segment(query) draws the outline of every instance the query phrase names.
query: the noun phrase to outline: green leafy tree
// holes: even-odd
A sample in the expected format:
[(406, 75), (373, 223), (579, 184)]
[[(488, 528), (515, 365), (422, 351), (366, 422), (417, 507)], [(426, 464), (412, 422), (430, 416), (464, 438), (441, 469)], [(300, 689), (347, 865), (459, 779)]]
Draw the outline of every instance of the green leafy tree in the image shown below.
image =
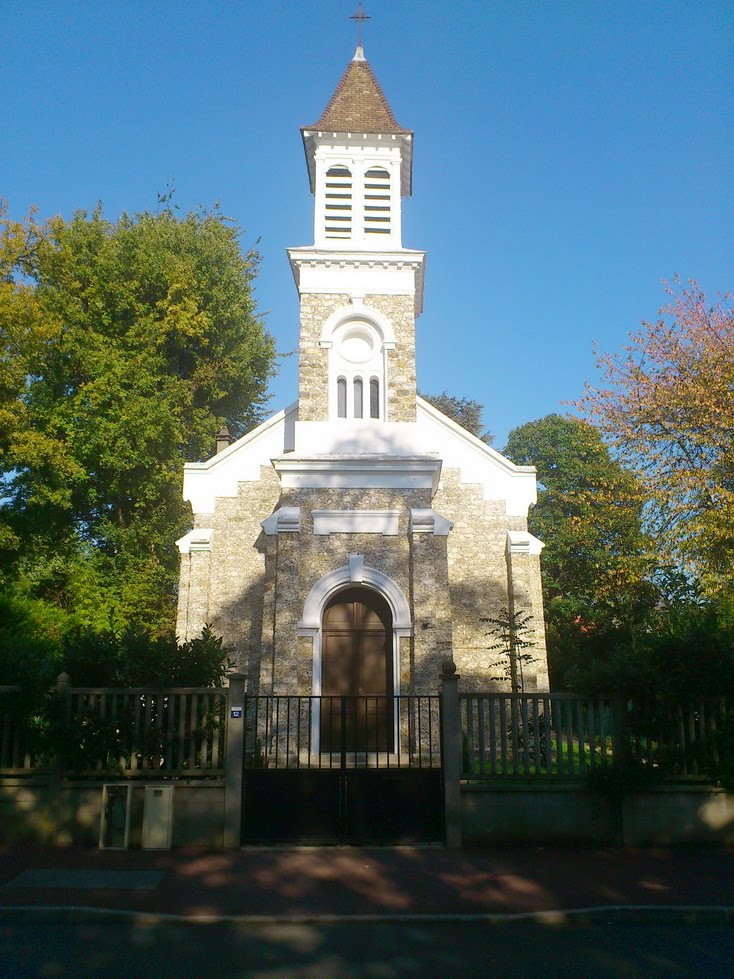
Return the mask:
[(732, 296), (718, 296), (712, 303), (694, 281), (686, 288), (677, 280), (668, 291), (670, 300), (653, 323), (644, 323), (620, 352), (597, 356), (601, 377), (598, 387), (589, 385), (579, 406), (603, 432), (624, 462), (639, 475), (651, 500), (648, 516), (658, 538), (672, 560), (685, 563), (709, 595), (734, 599), (734, 307)]
[(482, 418), (484, 407), (481, 403), (469, 398), (460, 398), (450, 395), (446, 390), (437, 395), (423, 393), (419, 395), (448, 417), (487, 444), (492, 444), (493, 436), (489, 431), (484, 429)]
[(518, 464), (534, 464), (538, 471), (538, 501), (529, 514), (529, 529), (545, 543), (542, 560), (549, 665), (555, 685), (566, 685), (573, 673), (593, 659), (608, 657), (611, 649), (633, 645), (645, 628), (657, 600), (657, 591), (651, 582), (655, 564), (651, 554), (651, 542), (641, 526), (645, 497), (636, 477), (611, 457), (599, 431), (587, 422), (554, 414), (511, 431), (505, 453)]
[[(119, 630), (131, 623), (157, 634), (171, 630), (174, 615), (178, 558), (173, 542), (190, 526), (190, 510), (180, 497), (183, 463), (211, 455), (213, 435), (224, 422), (237, 437), (260, 419), (274, 362), (273, 343), (256, 311), (252, 291), (259, 256), (240, 251), (239, 232), (218, 210), (177, 215), (171, 208), (108, 221), (99, 206), (93, 213), (77, 212), (69, 222), (57, 217), (40, 226), (33, 217), (21, 225), (0, 214), (0, 555), (5, 586), (19, 600), (38, 603), (56, 612), (55, 626), (45, 634), (78, 625)], [(43, 616), (26, 608), (25, 619), (38, 622)]]

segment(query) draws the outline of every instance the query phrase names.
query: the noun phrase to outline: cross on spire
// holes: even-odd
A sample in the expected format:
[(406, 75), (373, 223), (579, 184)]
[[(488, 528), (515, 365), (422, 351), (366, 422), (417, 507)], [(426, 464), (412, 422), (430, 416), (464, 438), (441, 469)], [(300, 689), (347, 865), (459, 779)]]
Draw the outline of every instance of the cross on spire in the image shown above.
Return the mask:
[(355, 14), (350, 16), (350, 19), (355, 21), (357, 25), (357, 43), (359, 49), (362, 45), (362, 28), (364, 23), (372, 18), (364, 13), (362, 0), (358, 0), (358, 6)]

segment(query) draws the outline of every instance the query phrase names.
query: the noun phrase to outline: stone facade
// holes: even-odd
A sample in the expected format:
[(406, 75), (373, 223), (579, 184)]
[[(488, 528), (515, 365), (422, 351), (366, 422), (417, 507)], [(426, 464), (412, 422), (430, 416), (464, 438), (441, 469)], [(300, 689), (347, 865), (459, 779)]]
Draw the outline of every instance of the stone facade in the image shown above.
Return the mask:
[[(226, 639), (247, 679), (248, 690), (263, 693), (311, 693), (314, 688), (314, 641), (298, 632), (308, 594), (318, 581), (359, 554), (365, 565), (386, 574), (404, 593), (413, 622), (412, 635), (399, 639), (400, 688), (401, 692), (435, 692), (441, 663), (449, 654), (454, 656), (465, 689), (508, 687), (498, 678), (504, 668), (499, 654), (490, 650), (485, 617), (496, 617), (503, 608), (531, 614), (538, 661), (525, 666), (524, 689), (547, 688), (539, 560), (535, 555), (510, 552), (507, 530), (524, 530), (522, 518), (508, 518), (501, 504), (483, 499), (481, 487), (462, 483), (458, 470), (444, 470), (438, 491), (382, 489), (280, 489), (274, 472), (263, 467), (261, 481), (241, 484), (237, 497), (217, 500), (210, 550), (182, 556), (179, 635), (191, 637), (207, 622)], [(314, 511), (345, 512), (358, 511), (398, 513), (397, 534), (363, 533), (314, 534)], [(455, 524), (447, 536), (411, 532), (411, 509), (433, 509)], [(266, 535), (260, 520), (282, 507), (299, 508), (300, 529)]]
[[(515, 466), (416, 396), (415, 319), (422, 309), (425, 254), (401, 246), (401, 200), (412, 188), (412, 132), (393, 125), (382, 131), (387, 103), (359, 51), (341, 84), (329, 127), (302, 130), (315, 206), (315, 244), (287, 251), (301, 300), (298, 407), (279, 414), (207, 462), (187, 465), (183, 493), (194, 509), (194, 530), (178, 542), (182, 553), (178, 629), (181, 638), (195, 637), (206, 623), (223, 636), (247, 678), (247, 690), (260, 693), (308, 694), (321, 692), (322, 616), (342, 591), (363, 596), (340, 604), (382, 608), (381, 630), (366, 654), (355, 618), (348, 634), (328, 632), (341, 677), (368, 674), (361, 655), (379, 660), (378, 679), (402, 693), (435, 693), (443, 659), (453, 656), (465, 689), (509, 686), (500, 652), (491, 650), (486, 620), (507, 611), (529, 617), (538, 655), (524, 666), (524, 689), (548, 688), (539, 562), (540, 542), (527, 533), (527, 508), (536, 499), (533, 468)], [(353, 119), (353, 98), (376, 127), (338, 132), (334, 118)]]
[[(331, 316), (352, 303), (352, 296), (343, 294), (304, 294), (301, 298), (299, 359), (299, 403), (298, 416), (300, 421), (327, 421), (329, 417), (328, 384), (324, 381), (328, 376), (329, 349), (320, 345), (320, 338), (324, 325)], [(416, 419), (416, 385), (414, 299), (410, 296), (392, 296), (371, 294), (364, 297), (364, 306), (385, 316), (391, 323), (395, 336), (395, 348), (386, 350), (387, 400), (387, 419), (396, 422), (410, 422)]]

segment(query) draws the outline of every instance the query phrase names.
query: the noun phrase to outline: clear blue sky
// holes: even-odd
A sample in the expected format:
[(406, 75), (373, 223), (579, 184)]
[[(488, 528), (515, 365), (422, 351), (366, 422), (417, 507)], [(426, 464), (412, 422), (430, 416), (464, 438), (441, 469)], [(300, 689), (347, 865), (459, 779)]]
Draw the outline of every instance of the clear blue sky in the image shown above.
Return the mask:
[[(500, 448), (510, 428), (562, 408), (595, 373), (592, 343), (617, 350), (642, 318), (653, 318), (665, 299), (660, 280), (694, 277), (711, 293), (734, 288), (734, 0), (512, 0), (366, 0), (365, 52), (401, 124), (415, 130), (414, 197), (405, 204), (404, 245), (428, 251), (425, 309), (417, 328), (419, 388), (477, 398)], [(103, 203), (108, 218), (156, 206), (156, 195), (173, 179), (181, 208), (216, 202), (246, 230), (245, 245), (258, 239), (263, 261), (257, 297), (282, 353), (297, 347), (299, 308), (284, 248), (312, 243), (312, 207), (298, 126), (316, 121), (354, 51), (353, 0), (108, 0), (104, 2), (2, 0), (0, 15), (0, 191), (18, 218), (34, 203), (43, 217)], [(272, 386), (273, 411), (295, 399), (296, 357), (290, 357)]]

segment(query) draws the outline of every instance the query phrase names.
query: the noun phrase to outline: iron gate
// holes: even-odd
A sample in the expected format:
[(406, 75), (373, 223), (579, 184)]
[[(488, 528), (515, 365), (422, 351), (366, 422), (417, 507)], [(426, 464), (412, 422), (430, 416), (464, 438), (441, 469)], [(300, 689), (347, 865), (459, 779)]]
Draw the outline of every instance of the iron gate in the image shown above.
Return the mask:
[(356, 696), (280, 696), (246, 696), (244, 704), (245, 732), (242, 842), (249, 843), (303, 842), (316, 843), (396, 843), (441, 841), (443, 834), (443, 797), (440, 728), (440, 697), (436, 695)]

